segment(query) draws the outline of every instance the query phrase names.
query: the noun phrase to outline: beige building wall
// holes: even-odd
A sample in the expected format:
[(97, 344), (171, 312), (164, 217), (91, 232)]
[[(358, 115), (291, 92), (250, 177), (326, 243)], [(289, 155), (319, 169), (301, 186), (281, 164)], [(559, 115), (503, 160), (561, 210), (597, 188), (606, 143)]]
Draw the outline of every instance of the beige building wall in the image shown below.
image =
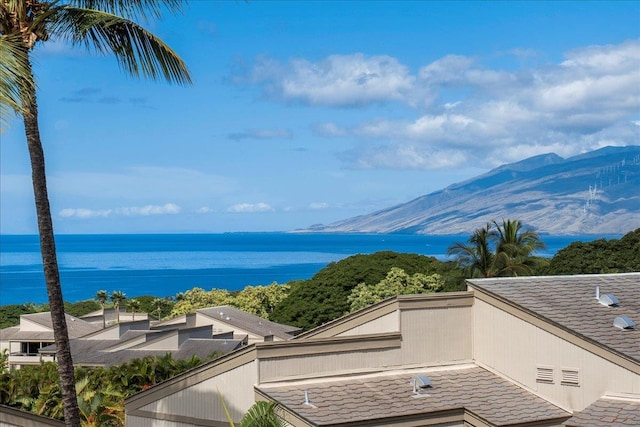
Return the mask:
[[(372, 320), (356, 328), (352, 328), (331, 341), (331, 338), (309, 338), (298, 341), (296, 347), (292, 347), (291, 354), (277, 354), (273, 357), (265, 356), (260, 358), (260, 382), (280, 381), (294, 378), (337, 375), (348, 373), (385, 370), (414, 365), (427, 366), (468, 362), (472, 361), (472, 305), (446, 307), (401, 309)], [(329, 342), (324, 348), (330, 348), (331, 352), (316, 353), (311, 343), (320, 341)], [(363, 331), (376, 330), (378, 334), (364, 335), (354, 334), (358, 330)], [(263, 354), (268, 347), (259, 346), (259, 355)], [(368, 339), (372, 340), (371, 346), (362, 346)], [(401, 334), (395, 328), (399, 319)], [(373, 343), (378, 338), (377, 345)], [(307, 351), (305, 344), (309, 346)]]
[[(640, 393), (640, 375), (557, 336), (520, 318), (477, 298), (474, 307), (474, 355), (477, 363), (503, 375), (568, 411), (580, 411), (606, 393), (611, 394)], [(551, 381), (537, 379), (542, 373), (545, 378), (551, 377)], [(577, 376), (578, 384), (570, 384)], [(563, 382), (563, 370), (566, 379), (572, 380)], [(613, 329), (611, 333), (624, 333)]]
[(404, 365), (421, 364), (435, 365), (467, 362), (472, 360), (473, 356), (472, 345), (473, 330), (472, 325), (472, 305), (459, 307), (438, 307), (426, 309), (409, 309), (401, 311), (402, 349), (400, 362)]
[[(196, 420), (206, 420), (223, 425), (228, 425), (227, 419), (218, 392), (220, 392), (229, 411), (235, 422), (239, 421), (254, 402), (253, 386), (257, 383), (257, 361), (254, 360), (184, 388), (176, 387), (176, 392), (167, 395), (158, 400), (149, 403), (127, 414), (126, 423), (127, 427), (146, 426), (161, 426), (172, 427), (200, 425)], [(153, 418), (154, 413), (161, 414), (165, 421), (162, 422)]]
[(400, 329), (400, 312), (397, 310), (378, 318), (338, 334), (335, 336), (348, 336), (393, 332), (398, 332)]

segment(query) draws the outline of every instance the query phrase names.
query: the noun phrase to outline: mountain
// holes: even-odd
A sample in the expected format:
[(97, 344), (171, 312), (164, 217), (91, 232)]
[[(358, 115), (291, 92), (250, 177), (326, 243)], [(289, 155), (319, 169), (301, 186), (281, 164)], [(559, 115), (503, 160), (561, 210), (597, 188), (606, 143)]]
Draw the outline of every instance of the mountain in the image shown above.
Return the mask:
[(390, 208), (325, 225), (317, 225), (303, 231), (312, 232), (344, 232), (438, 234), (467, 234), (493, 220), (518, 219), (539, 232), (557, 235), (566, 234), (622, 234), (640, 227), (640, 146), (608, 147), (565, 159), (555, 154), (540, 155), (496, 168), (485, 174)]

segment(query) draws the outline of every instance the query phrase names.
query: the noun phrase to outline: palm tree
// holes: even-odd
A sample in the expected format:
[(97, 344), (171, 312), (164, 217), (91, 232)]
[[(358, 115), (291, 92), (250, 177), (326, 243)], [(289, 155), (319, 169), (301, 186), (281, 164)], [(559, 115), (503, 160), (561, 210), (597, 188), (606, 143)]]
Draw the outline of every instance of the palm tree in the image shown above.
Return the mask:
[(494, 275), (493, 266), (495, 257), (490, 246), (496, 235), (496, 231), (492, 229), (491, 223), (487, 223), (485, 227), (479, 228), (475, 230), (468, 240), (468, 245), (458, 242), (448, 248), (447, 255), (456, 257), (458, 263), (465, 271), (469, 277), (490, 277)]
[(141, 304), (139, 300), (135, 299), (130, 299), (127, 305), (132, 312), (132, 321), (135, 321), (135, 314), (140, 308)]
[(159, 298), (155, 298), (152, 302), (152, 307), (153, 305), (156, 309), (157, 315), (157, 319), (160, 320), (161, 320), (161, 318), (162, 308), (165, 303), (165, 301), (163, 299)]
[(162, 41), (136, 23), (131, 19), (152, 17), (159, 18), (163, 9), (178, 11), (181, 7), (181, 0), (70, 0), (66, 1), (14, 0), (0, 0), (0, 107), (0, 117), (7, 117), (4, 113), (12, 109), (22, 117), (31, 161), (32, 178), (43, 267), (52, 319), (62, 394), (64, 401), (64, 418), (68, 426), (80, 427), (80, 419), (74, 382), (74, 372), (70, 349), (56, 252), (55, 241), (46, 180), (44, 155), (39, 129), (35, 79), (31, 63), (30, 55), (36, 44), (54, 40), (64, 40), (74, 45), (83, 45), (101, 54), (112, 53), (121, 67), (131, 75), (165, 79), (170, 82), (185, 84), (190, 83), (190, 76), (183, 61)]
[(515, 220), (503, 219), (501, 225), (493, 221), (497, 231), (496, 254), (494, 262), (494, 267), (497, 275), (502, 276), (514, 276), (529, 275), (533, 274), (533, 269), (535, 262), (531, 255), (536, 251), (546, 247), (536, 232), (530, 229), (525, 229), (521, 221)]
[(105, 306), (108, 299), (108, 294), (106, 290), (99, 290), (96, 294), (96, 299), (99, 303), (102, 309), (103, 327), (104, 328), (106, 327)]
[(456, 243), (448, 248), (447, 254), (455, 257), (458, 263), (465, 271), (468, 277), (519, 276), (533, 274), (536, 260), (531, 255), (536, 251), (545, 247), (538, 234), (534, 231), (525, 228), (519, 220), (513, 220), (503, 219), (502, 224), (494, 221), (475, 231), (468, 240), (468, 244)]
[(116, 322), (119, 323), (119, 319), (120, 307), (122, 303), (126, 298), (126, 294), (124, 292), (120, 291), (115, 291), (111, 294), (110, 298), (114, 305), (114, 308), (116, 312), (116, 316), (117, 318)]

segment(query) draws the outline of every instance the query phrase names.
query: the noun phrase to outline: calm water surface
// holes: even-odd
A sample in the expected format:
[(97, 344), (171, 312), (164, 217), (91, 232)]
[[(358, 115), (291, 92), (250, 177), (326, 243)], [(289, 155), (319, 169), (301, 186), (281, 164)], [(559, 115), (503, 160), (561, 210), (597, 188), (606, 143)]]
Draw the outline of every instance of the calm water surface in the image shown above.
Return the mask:
[[(146, 295), (169, 296), (196, 286), (206, 289), (217, 288), (236, 290), (248, 285), (262, 285), (274, 282), (283, 283), (297, 279), (308, 279), (329, 263), (356, 254), (366, 254), (384, 250), (421, 254), (446, 259), (446, 250), (453, 243), (467, 240), (467, 235), (420, 236), (416, 235), (257, 233), (228, 233), (223, 234), (61, 235), (56, 238), (61, 278), (65, 300), (76, 301), (92, 298), (99, 289), (124, 291), (128, 297)], [(0, 240), (0, 305), (30, 302), (43, 303), (47, 300), (37, 236), (1, 235)], [(589, 241), (601, 238), (618, 238), (622, 236), (591, 236), (541, 236), (548, 249), (538, 255), (551, 256), (574, 241)]]

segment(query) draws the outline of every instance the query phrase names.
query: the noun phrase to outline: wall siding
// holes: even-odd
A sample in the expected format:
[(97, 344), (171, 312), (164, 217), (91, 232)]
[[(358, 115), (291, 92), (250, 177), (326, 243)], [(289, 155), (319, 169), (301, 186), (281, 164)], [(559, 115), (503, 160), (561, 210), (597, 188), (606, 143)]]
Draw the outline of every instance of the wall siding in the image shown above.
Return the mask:
[(462, 307), (434, 308), (424, 310), (402, 310), (401, 315), (401, 327), (403, 339), (402, 346), (402, 363), (407, 364), (422, 363), (435, 364), (468, 361), (472, 360), (472, 306)]
[[(472, 361), (472, 329), (471, 324), (472, 306), (462, 307), (439, 308), (424, 310), (403, 310), (400, 314), (402, 338), (401, 347), (369, 350), (359, 350), (313, 355), (306, 355), (260, 359), (260, 382), (278, 381), (305, 376), (310, 377), (326, 375), (338, 375), (348, 372), (384, 369), (416, 364), (427, 365), (468, 361)], [(370, 323), (377, 324), (377, 318)]]
[(140, 410), (182, 416), (199, 419), (226, 422), (226, 417), (218, 393), (221, 393), (234, 421), (239, 421), (254, 402), (254, 387), (257, 383), (257, 362), (253, 361), (182, 390), (144, 406)]
[(390, 313), (359, 326), (339, 334), (336, 336), (350, 336), (372, 334), (391, 332), (396, 332), (400, 330), (399, 319), (399, 311), (395, 311)]
[[(571, 411), (580, 411), (606, 393), (640, 393), (640, 376), (578, 346), (563, 340), (552, 334), (519, 318), (480, 300), (476, 300), (474, 307), (474, 355), (477, 362), (497, 371), (561, 407)], [(561, 385), (561, 370), (566, 368), (579, 370), (580, 386)], [(536, 381), (537, 366), (550, 367), (554, 369), (554, 382), (549, 384)]]

